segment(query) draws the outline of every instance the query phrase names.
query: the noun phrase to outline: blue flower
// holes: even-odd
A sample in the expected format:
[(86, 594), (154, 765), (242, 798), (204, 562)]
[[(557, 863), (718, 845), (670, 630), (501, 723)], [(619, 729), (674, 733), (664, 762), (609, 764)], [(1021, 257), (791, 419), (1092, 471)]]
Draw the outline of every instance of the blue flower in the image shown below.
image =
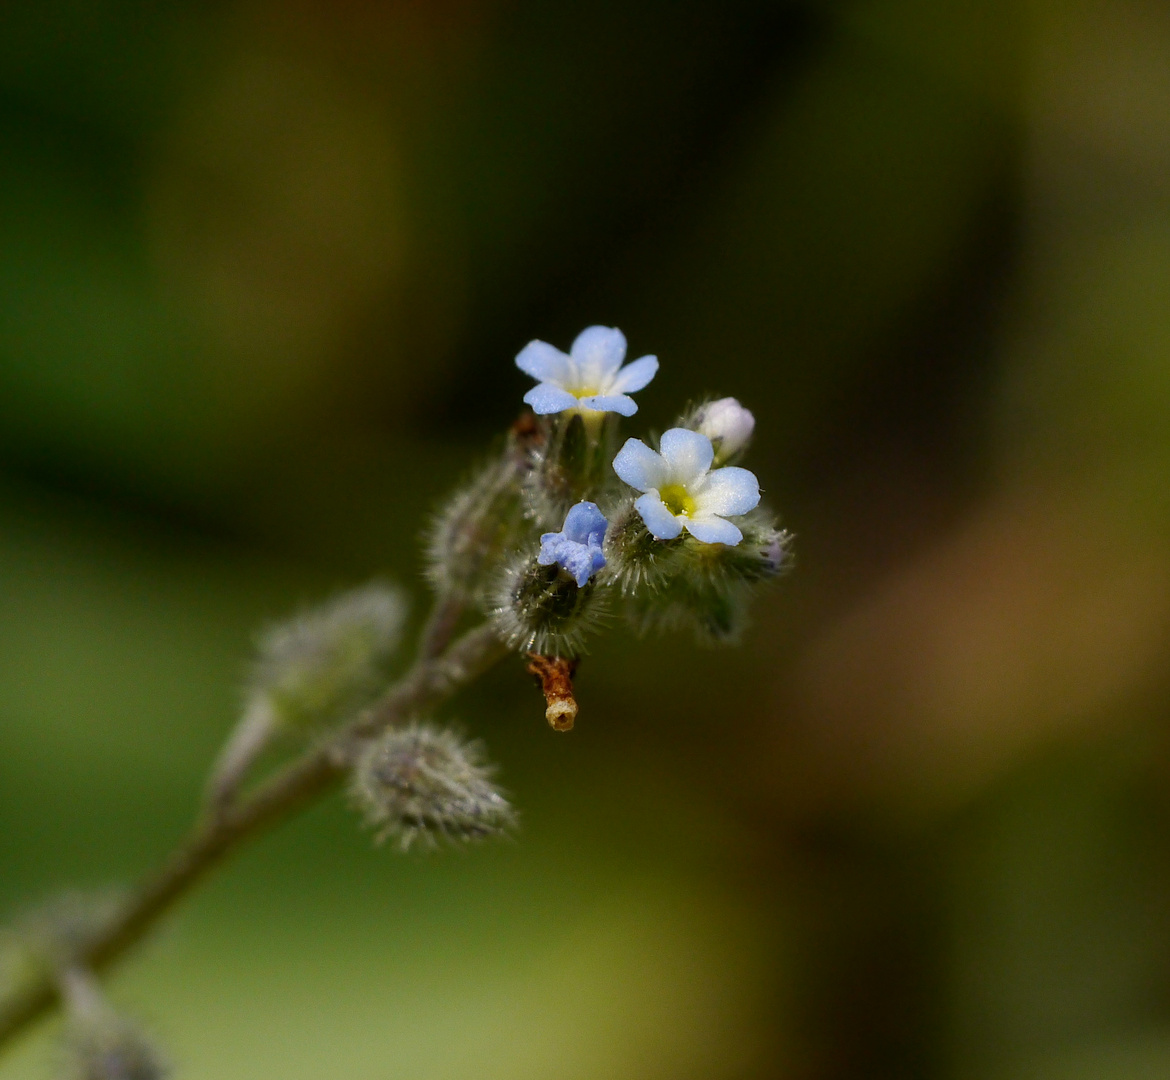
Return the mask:
[(523, 399), (538, 415), (552, 414), (575, 409), (616, 413), (631, 417), (637, 410), (637, 404), (627, 395), (646, 387), (658, 371), (658, 359), (653, 356), (645, 356), (622, 367), (628, 343), (619, 329), (593, 325), (581, 332), (574, 341), (568, 356), (545, 341), (533, 340), (516, 356), (516, 364), (525, 373), (538, 380), (538, 385), (529, 391)]
[(614, 470), (622, 480), (644, 494), (636, 500), (635, 506), (650, 533), (658, 540), (675, 539), (685, 529), (699, 542), (735, 546), (744, 538), (740, 529), (725, 518), (746, 514), (760, 502), (758, 479), (748, 470), (737, 467), (712, 468), (714, 449), (710, 438), (702, 433), (676, 427), (664, 433), (660, 441), (660, 454), (637, 439), (629, 438), (613, 461)]
[(537, 560), (540, 565), (549, 566), (557, 563), (576, 580), (578, 587), (583, 587), (593, 574), (606, 565), (606, 559), (602, 551), (602, 545), (609, 523), (593, 502), (583, 501), (573, 506), (568, 512), (561, 532), (544, 533), (541, 537), (541, 549)]

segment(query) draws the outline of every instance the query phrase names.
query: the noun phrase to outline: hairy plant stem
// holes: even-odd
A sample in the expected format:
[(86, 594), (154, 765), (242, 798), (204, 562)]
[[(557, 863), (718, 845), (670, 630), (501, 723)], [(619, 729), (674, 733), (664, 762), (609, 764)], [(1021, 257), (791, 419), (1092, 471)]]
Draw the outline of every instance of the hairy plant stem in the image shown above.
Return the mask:
[(246, 712), (225, 743), (213, 768), (205, 792), (205, 803), (212, 813), (222, 813), (235, 798), (255, 763), (277, 734), (277, 724), (268, 703), (262, 699)]
[(461, 594), (449, 594), (439, 598), (421, 634), (420, 641), (419, 655), (422, 660), (430, 660), (441, 654), (449, 643), (466, 608), (466, 604)]
[[(466, 633), (437, 658), (421, 656), (407, 675), (389, 691), (381, 701), (323, 743), (307, 751), (250, 792), (230, 804), (206, 815), (159, 869), (145, 877), (99, 931), (92, 935), (74, 957), (75, 964), (96, 972), (109, 966), (149, 932), (161, 917), (241, 843), (291, 815), (333, 787), (344, 776), (353, 743), (440, 703), (487, 670), (508, 652), (489, 626), (483, 625)], [(19, 988), (0, 1002), (0, 1048), (60, 1001), (60, 988), (50, 972)]]

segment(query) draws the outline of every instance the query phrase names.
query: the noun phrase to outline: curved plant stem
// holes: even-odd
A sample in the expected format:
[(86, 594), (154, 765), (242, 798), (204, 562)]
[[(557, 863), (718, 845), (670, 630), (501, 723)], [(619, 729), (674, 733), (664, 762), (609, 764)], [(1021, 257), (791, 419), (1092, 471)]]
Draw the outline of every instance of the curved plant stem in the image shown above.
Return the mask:
[(421, 659), (430, 660), (441, 654), (449, 643), (467, 606), (461, 596), (448, 594), (438, 600), (421, 634), (419, 653)]
[[(441, 702), (479, 676), (508, 652), (486, 624), (468, 632), (437, 658), (421, 658), (411, 670), (378, 704), (320, 746), (313, 747), (251, 791), (218, 812), (206, 816), (156, 871), (146, 876), (102, 928), (88, 940), (75, 959), (78, 964), (95, 971), (108, 967), (151, 930), (157, 921), (241, 843), (281, 821), (332, 788), (345, 773), (351, 743)], [(59, 988), (49, 973), (22, 986), (0, 1002), (0, 1048), (59, 1001)]]
[(235, 798), (255, 763), (277, 734), (278, 726), (271, 710), (265, 700), (247, 711), (229, 737), (212, 769), (211, 775), (205, 790), (205, 804), (211, 813), (221, 814)]

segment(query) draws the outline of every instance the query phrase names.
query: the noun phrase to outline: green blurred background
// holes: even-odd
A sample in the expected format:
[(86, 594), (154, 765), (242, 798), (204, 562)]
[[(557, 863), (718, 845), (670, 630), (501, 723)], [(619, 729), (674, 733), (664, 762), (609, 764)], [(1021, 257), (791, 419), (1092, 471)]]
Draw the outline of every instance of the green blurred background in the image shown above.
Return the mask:
[[(619, 630), (599, 641), (580, 671), (578, 730), (555, 736), (519, 663), (504, 666), (449, 711), (488, 743), (525, 821), (515, 842), (427, 857), (376, 849), (337, 797), (244, 851), (112, 979), (111, 994), (168, 1046), (179, 1079), (894, 1080), (1139, 1080), (1170, 1075), (1170, 14), (1162, 0), (869, 0), (787, 3), (758, 0), (284, 0), (20, 0), (0, 7), (0, 900), (10, 912), (61, 887), (125, 881), (159, 859), (191, 819), (207, 764), (236, 716), (241, 672), (255, 626), (377, 572), (405, 583), (424, 607), (416, 539), (438, 499), (514, 415), (527, 382), (510, 359), (533, 336), (564, 345), (587, 323), (616, 324), (663, 365), (628, 432), (661, 426), (698, 393), (736, 394), (759, 418), (751, 465), (795, 536), (795, 571), (762, 599), (742, 649), (700, 652), (682, 638), (634, 643)], [(1, 1080), (49, 1076), (56, 1028), (46, 1024), (0, 1059)]]

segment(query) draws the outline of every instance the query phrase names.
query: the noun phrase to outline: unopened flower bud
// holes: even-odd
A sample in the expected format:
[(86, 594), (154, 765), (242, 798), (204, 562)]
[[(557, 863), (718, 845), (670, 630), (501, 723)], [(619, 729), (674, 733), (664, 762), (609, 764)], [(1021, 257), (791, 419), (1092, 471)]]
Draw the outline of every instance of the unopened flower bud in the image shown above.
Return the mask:
[(731, 396), (704, 404), (695, 412), (693, 428), (711, 439), (715, 452), (715, 464), (720, 465), (741, 453), (747, 446), (754, 431), (755, 421), (754, 415)]
[(608, 414), (596, 412), (585, 415), (573, 412), (541, 420), (546, 437), (533, 454), (533, 467), (524, 480), (524, 499), (528, 517), (541, 528), (558, 529), (572, 505), (595, 498), (609, 480), (616, 432), (615, 418)]
[(769, 512), (757, 509), (741, 518), (743, 540), (735, 546), (702, 544), (688, 537), (674, 547), (668, 574), (662, 576), (651, 589), (632, 591), (627, 604), (627, 616), (638, 631), (692, 629), (701, 643), (723, 644), (736, 642), (746, 624), (749, 604), (756, 587), (777, 575), (786, 565), (789, 535), (777, 528)]
[(372, 701), (385, 685), (387, 666), (399, 643), (406, 608), (398, 590), (375, 583), (343, 594), (325, 604), (269, 629), (261, 638), (248, 692), (247, 714), (267, 713), (275, 726), (299, 730), (342, 722)]
[(0, 929), (0, 989), (9, 990), (35, 979), (43, 979), (71, 963), (78, 954), (85, 952), (108, 925), (124, 901), (125, 893), (120, 888), (91, 892), (69, 891), (53, 897), (21, 913), (10, 926)]
[(580, 649), (587, 634), (596, 627), (602, 614), (601, 601), (594, 578), (581, 587), (570, 574), (557, 564), (541, 565), (538, 555), (521, 557), (505, 568), (495, 592), (491, 615), (499, 637), (512, 648), (552, 655), (575, 655)]
[(779, 529), (772, 529), (767, 537), (763, 541), (758, 548), (761, 565), (765, 576), (773, 576), (779, 573), (781, 569), (787, 565), (787, 550), (788, 534)]
[(169, 1074), (154, 1046), (129, 1024), (119, 1018), (111, 1017), (106, 1023), (72, 1031), (68, 1038), (69, 1061), (64, 1075), (69, 1080), (160, 1080)]
[(169, 1072), (156, 1048), (134, 1025), (114, 1011), (104, 997), (95, 979), (86, 971), (70, 968), (60, 975), (60, 984), (68, 1015), (66, 1034), (66, 1066), (63, 1074), (66, 1080), (162, 1080)]
[(525, 511), (521, 491), (524, 477), (531, 467), (531, 458), (538, 454), (546, 436), (534, 424), (532, 430), (513, 431), (503, 456), (490, 462), (448, 500), (433, 522), (427, 538), (427, 574), (438, 594), (459, 596), (474, 600), (481, 598), (484, 582), (506, 552), (515, 546), (518, 535), (525, 527)]
[(744, 540), (735, 550), (720, 553), (720, 571), (744, 583), (753, 584), (773, 578), (788, 567), (790, 534), (776, 526), (774, 518), (765, 511), (757, 511), (743, 521)]
[(685, 541), (682, 537), (667, 541), (659, 541), (650, 533), (632, 499), (627, 499), (614, 515), (606, 537), (604, 550), (608, 561), (608, 569), (624, 595), (655, 589), (679, 570), (678, 553)]
[(485, 763), (479, 742), (465, 742), (454, 732), (414, 723), (410, 727), (389, 729), (364, 746), (353, 769), (351, 797), (376, 832), (379, 842), (394, 836), (405, 851), (417, 840), (434, 845), (441, 839), (468, 841), (502, 834), (515, 823), (515, 812), (492, 781), (492, 768)]
[(627, 607), (627, 615), (631, 624), (638, 632), (691, 630), (700, 644), (719, 645), (735, 643), (745, 628), (750, 594), (743, 582), (711, 575), (703, 575), (690, 579), (682, 577), (673, 579), (657, 592), (639, 594), (631, 598)]

